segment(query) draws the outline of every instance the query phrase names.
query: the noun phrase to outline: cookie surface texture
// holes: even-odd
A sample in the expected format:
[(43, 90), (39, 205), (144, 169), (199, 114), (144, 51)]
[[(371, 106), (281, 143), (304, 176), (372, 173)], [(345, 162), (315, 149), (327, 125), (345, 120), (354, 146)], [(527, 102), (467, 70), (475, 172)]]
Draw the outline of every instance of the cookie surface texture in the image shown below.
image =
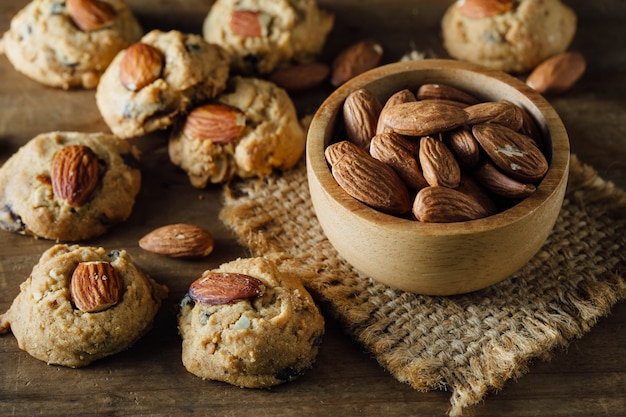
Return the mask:
[(267, 74), (281, 64), (289, 62), (306, 62), (318, 55), (323, 47), (327, 36), (334, 24), (334, 14), (319, 8), (315, 0), (219, 0), (214, 3), (205, 19), (203, 26), (203, 36), (210, 42), (223, 46), (230, 53), (233, 71), (246, 75)]
[(169, 143), (169, 153), (171, 161), (186, 171), (193, 186), (201, 189), (210, 183), (220, 183), (234, 178), (265, 177), (271, 174), (274, 169), (284, 170), (293, 167), (304, 152), (306, 134), (298, 119), (294, 105), (287, 93), (273, 83), (258, 78), (234, 76), (229, 79), (228, 89), (217, 98), (217, 102), (230, 106), (244, 113), (245, 119), (245, 126), (239, 137), (225, 144), (218, 143), (209, 139), (203, 139), (189, 135), (184, 127), (186, 121), (182, 121), (178, 127), (173, 129)]
[(445, 49), (454, 58), (480, 64), (489, 68), (514, 73), (521, 73), (529, 71), (548, 57), (564, 51), (568, 48), (576, 32), (577, 18), (573, 10), (558, 0), (516, 0), (512, 9), (504, 13), (487, 17), (469, 17), (463, 14), (459, 6), (463, 1), (458, 1), (449, 7), (442, 20), (442, 31)]
[[(229, 56), (223, 48), (208, 43), (199, 35), (182, 33), (178, 31), (165, 32), (158, 30), (153, 30), (145, 35), (140, 41), (156, 49), (157, 53), (161, 55), (163, 63), (156, 78), (147, 85), (135, 91), (128, 88), (123, 84), (120, 75), (120, 66), (128, 49), (121, 51), (115, 58), (100, 80), (96, 92), (96, 103), (103, 118), (113, 133), (122, 138), (137, 137), (170, 126), (178, 116), (194, 104), (214, 97), (224, 90), (229, 74)], [(141, 71), (141, 66), (137, 65), (136, 70)]]
[[(124, 221), (130, 216), (141, 185), (141, 173), (138, 167), (138, 153), (128, 142), (104, 133), (52, 132), (38, 135), (13, 154), (0, 169), (0, 228), (12, 232), (60, 241), (77, 241), (92, 238), (101, 235), (114, 225)], [(58, 171), (53, 179), (53, 166), (57, 155), (65, 148), (70, 146), (90, 150), (95, 168), (88, 177), (84, 171), (65, 170), (62, 175)], [(94, 189), (78, 204), (55, 191), (53, 184), (62, 180), (70, 182), (76, 172), (84, 176), (77, 179), (79, 183), (78, 190), (89, 182)], [(83, 155), (78, 160), (88, 157)]]
[[(47, 363), (72, 367), (83, 367), (98, 359), (126, 350), (152, 327), (154, 317), (168, 292), (167, 287), (157, 283), (136, 268), (128, 254), (124, 250), (107, 252), (102, 248), (57, 244), (44, 252), (28, 278), (20, 286), (20, 291), (7, 312), (0, 317), (0, 329), (11, 330), (18, 342), (18, 346), (34, 357)], [(79, 263), (101, 261), (110, 263), (121, 279), (121, 298), (118, 303), (107, 309), (96, 313), (87, 313), (77, 309), (73, 302), (70, 287), (73, 273)]]
[(65, 0), (33, 0), (15, 15), (11, 21), (10, 28), (4, 35), (3, 39), (6, 56), (17, 71), (45, 85), (67, 89), (72, 87), (95, 88), (101, 76), (118, 52), (141, 37), (142, 29), (125, 1), (121, 0), (104, 0), (113, 10), (112, 20), (100, 28), (87, 31), (79, 28), (70, 15)]
[(324, 320), (310, 295), (303, 286), (299, 277), (279, 271), (276, 263), (264, 258), (250, 258), (236, 260), (222, 265), (215, 271), (245, 274), (263, 281), (266, 290), (260, 297), (217, 305), (207, 305), (192, 302), (188, 296), (183, 299), (179, 316), (179, 332), (182, 338), (182, 361), (188, 371), (204, 379), (218, 380), (241, 387), (260, 388), (275, 386), (295, 379), (312, 366), (318, 353), (324, 331)]

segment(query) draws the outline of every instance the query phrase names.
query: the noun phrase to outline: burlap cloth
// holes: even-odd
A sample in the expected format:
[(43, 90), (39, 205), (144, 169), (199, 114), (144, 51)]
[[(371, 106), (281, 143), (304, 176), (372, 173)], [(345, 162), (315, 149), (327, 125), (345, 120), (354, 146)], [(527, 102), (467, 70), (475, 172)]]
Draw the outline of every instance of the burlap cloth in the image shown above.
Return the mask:
[(324, 311), (340, 321), (346, 333), (364, 346), (394, 377), (418, 390), (445, 389), (452, 390), (450, 416), (459, 416), (465, 407), (480, 402), (489, 391), (501, 389), (506, 380), (524, 375), (533, 359), (549, 359), (551, 351), (588, 332), (600, 317), (608, 314), (615, 303), (626, 298), (626, 192), (599, 177), (594, 169), (573, 156), (566, 199), (553, 232), (538, 254), (520, 271), (498, 285), (468, 295), (445, 297), (422, 296), (392, 289), (361, 275), (340, 257), (325, 237), (314, 213), (309, 194), (304, 163), (282, 175), (263, 180), (248, 180), (231, 184), (225, 188), (221, 217), (253, 255), (280, 258), (282, 267), (299, 273), (307, 287), (328, 310)]

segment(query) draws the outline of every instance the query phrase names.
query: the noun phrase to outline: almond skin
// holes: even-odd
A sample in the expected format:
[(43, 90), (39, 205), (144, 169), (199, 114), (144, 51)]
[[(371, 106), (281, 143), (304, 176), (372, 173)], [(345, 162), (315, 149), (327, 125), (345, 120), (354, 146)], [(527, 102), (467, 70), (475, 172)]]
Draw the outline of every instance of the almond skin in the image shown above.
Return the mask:
[(282, 68), (276, 70), (269, 76), (269, 80), (289, 92), (296, 92), (308, 90), (322, 84), (328, 77), (330, 73), (330, 68), (327, 64), (319, 62), (306, 63), (308, 64), (295, 65)]
[[(413, 102), (417, 101), (415, 95), (408, 89), (403, 89), (391, 95), (383, 105), (383, 110), (387, 109), (397, 104), (409, 102)], [(376, 133), (377, 134), (388, 132), (391, 132), (391, 129), (386, 126), (383, 119), (379, 117), (377, 124)]]
[(565, 52), (549, 58), (538, 65), (529, 75), (526, 81), (527, 85), (540, 93), (553, 93), (557, 94), (562, 93), (570, 89), (579, 79), (584, 73), (586, 69), (586, 61), (582, 54), (575, 52)]
[(431, 186), (440, 186), (454, 188), (458, 186), (461, 178), (461, 172), (460, 167), (453, 154), (442, 141), (430, 136), (421, 137), (419, 151), (419, 159), (424, 177)]
[(232, 10), (229, 22), (229, 27), (233, 34), (243, 37), (261, 37), (263, 34), (263, 29), (260, 18), (261, 13), (257, 11), (243, 10)]
[(99, 182), (99, 163), (96, 155), (89, 147), (82, 145), (72, 145), (61, 148), (54, 157), (51, 172), (51, 181), (53, 192), (55, 195), (64, 200), (72, 207), (80, 207), (89, 199)]
[(364, 149), (369, 149), (371, 139), (376, 133), (377, 124), (382, 109), (382, 105), (376, 96), (366, 89), (361, 88), (349, 94), (346, 99), (343, 106), (343, 113), (346, 135), (349, 140)]
[(332, 176), (348, 195), (382, 212), (389, 214), (403, 214), (409, 211), (411, 207), (411, 201), (407, 187), (394, 170), (384, 163), (365, 153), (353, 152), (345, 155), (331, 167)]
[(498, 102), (485, 102), (470, 106), (464, 109), (468, 115), (467, 125), (471, 125), (488, 122), (495, 123), (508, 127), (513, 130), (518, 131), (521, 129), (524, 123), (524, 117), (521, 109), (517, 106), (507, 101), (503, 100)]
[(183, 126), (183, 132), (187, 137), (198, 140), (209, 140), (217, 144), (223, 145), (232, 142), (240, 137), (246, 125), (246, 121), (245, 114), (240, 110), (236, 108), (225, 104), (217, 103), (210, 103), (197, 107), (189, 113)]
[(474, 18), (485, 18), (500, 15), (509, 11), (514, 7), (514, 0), (461, 0), (457, 6), (460, 13), (467, 17)]
[(444, 137), (444, 142), (454, 155), (458, 161), (459, 165), (465, 168), (470, 168), (475, 166), (480, 160), (481, 154), (480, 146), (469, 129), (465, 127), (463, 127), (447, 132)]
[(509, 198), (519, 199), (527, 197), (536, 191), (536, 186), (532, 184), (527, 184), (517, 181), (498, 170), (493, 164), (487, 161), (482, 164), (474, 171), (474, 175), (477, 181), (490, 191), (497, 195)]
[(333, 86), (337, 87), (356, 76), (366, 71), (376, 67), (380, 63), (383, 53), (383, 48), (381, 44), (373, 40), (364, 40), (349, 46), (337, 55), (333, 61), (330, 81)]
[(216, 272), (206, 271), (203, 275), (191, 284), (188, 292), (189, 296), (193, 301), (206, 305), (217, 305), (226, 304), (233, 301), (243, 300), (262, 296), (265, 290), (265, 285), (259, 279), (240, 273)]
[(325, 157), (329, 165), (333, 165), (345, 155), (351, 152), (358, 152), (363, 154), (369, 156), (367, 151), (353, 143), (346, 140), (334, 143), (326, 147), (325, 152), (324, 150)]
[(144, 250), (174, 258), (201, 258), (207, 256), (213, 251), (214, 245), (214, 240), (211, 234), (206, 230), (198, 226), (189, 224), (178, 223), (160, 227), (143, 236), (139, 241), (139, 246)]
[(76, 25), (83, 31), (94, 31), (106, 26), (117, 18), (117, 13), (113, 6), (103, 1), (97, 0), (67, 0), (66, 5), (70, 16)]
[(382, 111), (380, 116), (384, 124), (397, 133), (409, 136), (426, 136), (454, 129), (464, 124), (467, 119), (467, 113), (462, 109), (453, 105), (442, 103), (437, 100), (425, 100), (423, 101), (409, 102), (396, 105)]
[(479, 100), (472, 95), (460, 89), (446, 84), (434, 83), (428, 83), (420, 86), (416, 94), (417, 100), (435, 99), (448, 100), (471, 105), (478, 104)]
[(78, 309), (85, 312), (97, 312), (105, 310), (118, 303), (121, 298), (122, 290), (122, 282), (120, 276), (113, 266), (110, 262), (98, 261), (86, 262), (79, 263), (73, 273), (70, 284), (70, 290), (73, 302)]
[(414, 201), (412, 211), (417, 220), (422, 222), (443, 223), (466, 221), (487, 217), (489, 213), (477, 200), (457, 190), (445, 187), (431, 187), (422, 188), (418, 193)]
[(370, 153), (373, 157), (390, 166), (395, 170), (408, 187), (414, 190), (418, 190), (427, 186), (428, 184), (423, 174), (417, 158), (419, 147), (418, 143), (393, 132), (378, 134), (372, 138), (370, 149)]
[(120, 63), (119, 72), (119, 77), (122, 84), (130, 91), (138, 91), (160, 78), (164, 64), (161, 52), (151, 45), (141, 42), (137, 42), (126, 49)]

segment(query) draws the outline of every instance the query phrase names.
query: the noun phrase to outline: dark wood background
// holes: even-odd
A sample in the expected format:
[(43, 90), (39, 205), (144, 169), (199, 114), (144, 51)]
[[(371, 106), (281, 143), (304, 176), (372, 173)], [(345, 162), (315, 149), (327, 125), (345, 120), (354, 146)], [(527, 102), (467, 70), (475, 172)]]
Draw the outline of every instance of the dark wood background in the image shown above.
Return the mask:
[[(327, 333), (316, 364), (302, 379), (270, 390), (245, 390), (217, 382), (203, 381), (185, 371), (180, 360), (180, 344), (173, 308), (191, 282), (203, 271), (247, 253), (218, 220), (220, 187), (193, 190), (184, 175), (168, 163), (165, 131), (136, 141), (143, 150), (144, 184), (130, 221), (88, 244), (127, 249), (143, 269), (170, 287), (171, 293), (157, 319), (155, 328), (131, 349), (78, 370), (46, 365), (20, 350), (11, 334), (0, 337), (0, 416), (230, 416), (422, 416), (444, 416), (449, 407), (450, 392), (438, 391), (420, 393), (397, 381), (342, 332), (337, 323), (327, 319)], [(567, 94), (547, 97), (560, 114), (569, 133), (573, 152), (597, 169), (602, 177), (626, 189), (626, 3), (622, 0), (568, 0), (579, 17), (579, 28), (571, 49), (581, 51), (588, 60), (588, 69), (582, 80)], [(534, 363), (528, 373), (517, 381), (509, 381), (501, 392), (488, 394), (484, 402), (465, 411), (465, 416), (626, 416), (626, 304), (620, 303), (583, 338), (573, 341), (566, 350), (554, 352), (552, 361)], [(325, 0), (318, 3), (337, 14), (335, 26), (322, 57), (328, 59), (352, 42), (366, 38), (377, 38), (385, 48), (384, 62), (393, 62), (414, 47), (432, 57), (447, 57), (441, 43), (440, 19), (451, 0), (384, 0)], [(96, 108), (93, 91), (64, 91), (44, 87), (15, 72), (4, 56), (0, 56), (0, 163), (38, 133), (55, 130), (108, 131)], [(215, 252), (204, 260), (192, 262), (167, 259), (139, 250), (136, 240), (155, 227), (177, 221), (193, 222), (209, 229), (216, 239)], [(0, 311), (6, 311), (39, 256), (53, 243), (0, 231)], [(202, 22), (212, 2), (199, 0), (128, 0), (144, 27), (200, 33)], [(323, 88), (313, 92), (292, 96), (301, 115), (312, 113), (331, 89)], [(11, 17), (26, 4), (27, 0), (0, 1), (0, 33), (8, 28)]]

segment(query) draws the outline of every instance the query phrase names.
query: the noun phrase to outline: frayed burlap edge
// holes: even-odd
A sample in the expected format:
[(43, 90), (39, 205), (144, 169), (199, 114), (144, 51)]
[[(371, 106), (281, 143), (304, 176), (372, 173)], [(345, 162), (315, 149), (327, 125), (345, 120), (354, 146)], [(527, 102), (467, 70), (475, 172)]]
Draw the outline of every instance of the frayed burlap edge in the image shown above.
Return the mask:
[(524, 375), (533, 359), (547, 360), (554, 350), (587, 333), (600, 317), (607, 315), (615, 303), (626, 298), (626, 220), (622, 214), (626, 204), (626, 193), (598, 176), (597, 172), (573, 155), (571, 163), (568, 192), (554, 230), (540, 251), (523, 269), (502, 283), (474, 293), (450, 297), (421, 296), (392, 289), (361, 275), (340, 257), (325, 237), (316, 219), (309, 195), (304, 162), (288, 172), (262, 180), (247, 180), (225, 186), (223, 208), (219, 216), (236, 234), (253, 256), (265, 256), (278, 259), (284, 269), (298, 273), (307, 287), (342, 324), (347, 334), (363, 345), (394, 377), (418, 390), (447, 389), (452, 391), (450, 416), (461, 415), (463, 408), (480, 402), (489, 391), (501, 389), (506, 381)]

